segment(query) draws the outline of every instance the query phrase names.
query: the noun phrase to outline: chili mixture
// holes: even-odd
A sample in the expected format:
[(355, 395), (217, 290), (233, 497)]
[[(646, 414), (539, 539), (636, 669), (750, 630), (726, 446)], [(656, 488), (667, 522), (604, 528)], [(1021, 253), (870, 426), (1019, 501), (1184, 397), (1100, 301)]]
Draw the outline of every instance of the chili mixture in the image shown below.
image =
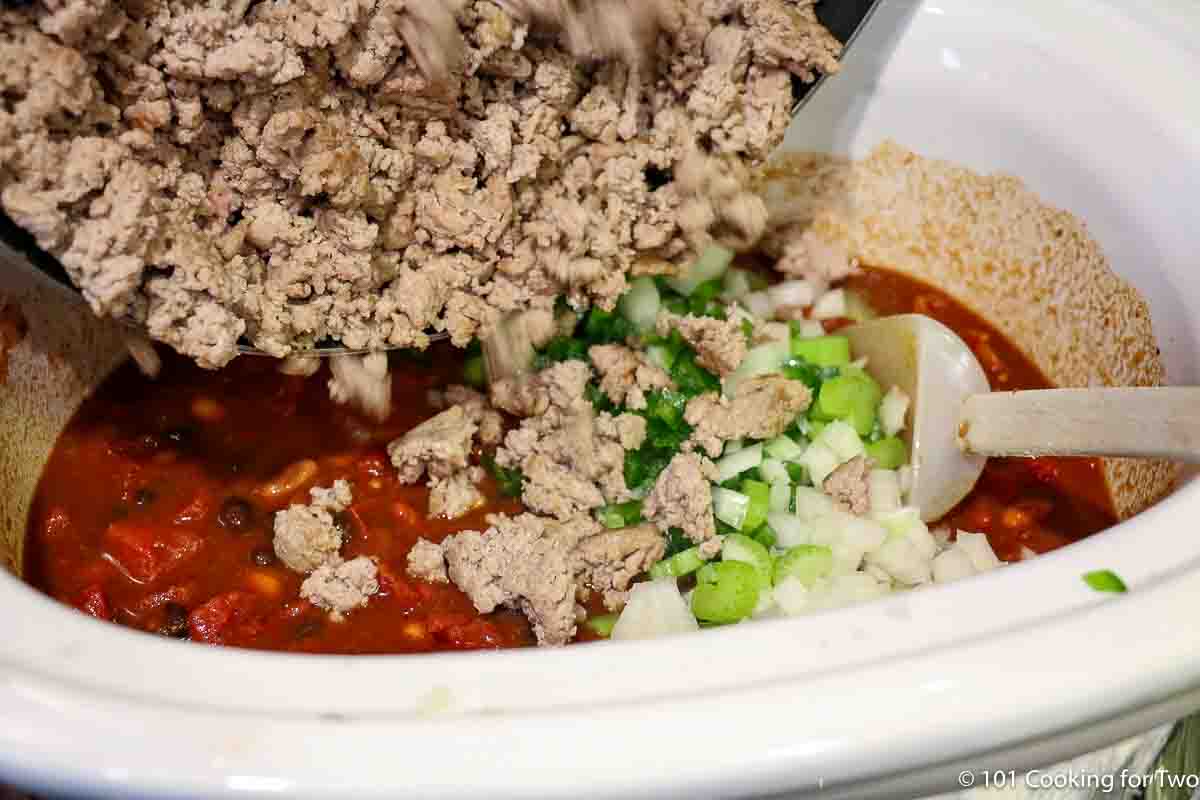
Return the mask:
[[(487, 514), (521, 510), (489, 476), (481, 486), (486, 504), (453, 521), (426, 518), (429, 489), (400, 484), (384, 446), (438, 411), (426, 400), (429, 390), (461, 380), (465, 355), (449, 347), (435, 347), (425, 354), (393, 356), (393, 414), (380, 424), (330, 400), (324, 373), (310, 379), (281, 375), (272, 359), (245, 357), (214, 373), (179, 357), (166, 357), (162, 374), (151, 383), (129, 363), (118, 369), (82, 407), (61, 436), (47, 464), (31, 508), (24, 575), (38, 589), (93, 616), (145, 631), (214, 644), (311, 653), (399, 653), (524, 646), (536, 643), (524, 617), (513, 611), (479, 615), (466, 595), (452, 585), (415, 580), (405, 573), (406, 554), (419, 537), (435, 540), (459, 530), (483, 530)], [(985, 533), (998, 557), (1010, 561), (1054, 549), (1114, 524), (1115, 518), (1098, 460), (1092, 459), (991, 459), (974, 491), (943, 521), (952, 527)], [(309, 487), (330, 485), (336, 478), (349, 478), (354, 486), (353, 503), (336, 517), (346, 558), (367, 554), (377, 559), (380, 592), (341, 623), (297, 595), (303, 577), (279, 564), (272, 547), (274, 513), (306, 498)], [(1050, 383), (1030, 361), (990, 325), (940, 291), (894, 272), (869, 268), (845, 283), (880, 314), (922, 312), (954, 328), (972, 348), (995, 389), (1048, 388)], [(831, 331), (849, 320), (826, 322)]]

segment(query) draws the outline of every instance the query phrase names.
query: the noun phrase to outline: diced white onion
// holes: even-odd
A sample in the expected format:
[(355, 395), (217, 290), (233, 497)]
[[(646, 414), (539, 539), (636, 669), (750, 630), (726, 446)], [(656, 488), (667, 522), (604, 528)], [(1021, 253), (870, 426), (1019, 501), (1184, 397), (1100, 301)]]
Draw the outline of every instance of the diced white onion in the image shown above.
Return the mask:
[(685, 296), (690, 296), (702, 283), (722, 277), (734, 258), (733, 252), (714, 244), (708, 246), (684, 276), (668, 279), (668, 284), (674, 289)]
[(958, 530), (955, 545), (967, 554), (977, 572), (983, 572), (999, 566), (1003, 564), (992, 549), (986, 535), (981, 533), (972, 533)]
[(759, 319), (768, 320), (773, 317), (773, 309), (768, 294), (764, 291), (757, 291), (747, 293), (741, 298), (741, 302), (752, 315)]
[(770, 487), (768, 507), (770, 511), (785, 512), (789, 511), (792, 493), (792, 488), (789, 482), (785, 481), (773, 482)]
[(784, 307), (807, 307), (813, 304), (815, 297), (814, 287), (806, 280), (788, 280), (773, 285), (767, 289), (767, 295), (773, 309)]
[(660, 295), (657, 287), (653, 279), (647, 276), (642, 276), (632, 282), (629, 291), (619, 300), (619, 309), (623, 316), (627, 319), (640, 331), (649, 330), (655, 326), (660, 306)]
[(820, 337), (825, 335), (825, 328), (819, 320), (811, 319), (805, 319), (799, 322), (797, 331), (800, 338), (813, 338)]
[(691, 612), (688, 604), (680, 594), (675, 578), (663, 578), (635, 584), (630, 591), (629, 598), (614, 627), (611, 635), (611, 639), (640, 639), (699, 630), (699, 626)]
[[(865, 453), (865, 447), (854, 427), (842, 420), (834, 420), (826, 425), (814, 442), (823, 444), (831, 450), (837, 458), (837, 465)], [(814, 475), (813, 480), (815, 486), (820, 483)]]
[(913, 469), (911, 465), (903, 465), (897, 471), (900, 484), (900, 488), (902, 497), (906, 498), (912, 487), (913, 481)]
[(758, 375), (778, 372), (782, 366), (790, 357), (790, 344), (786, 342), (769, 342), (750, 349), (739, 366), (724, 379), (723, 390), (726, 396), (735, 397), (738, 384), (747, 379)]
[(772, 589), (763, 587), (760, 591), (758, 602), (751, 615), (757, 618), (768, 614), (775, 608), (776, 604)]
[(880, 404), (879, 413), (880, 424), (885, 436), (894, 436), (905, 428), (905, 419), (910, 403), (910, 397), (896, 386), (892, 386), (884, 396)]
[(764, 452), (772, 457), (781, 461), (796, 461), (803, 453), (804, 447), (786, 435), (782, 435), (765, 443)]
[(808, 593), (808, 610), (827, 609), (852, 605), (880, 597), (889, 592), (890, 588), (864, 572), (855, 574), (833, 576), (826, 579), (820, 579)]
[(794, 496), (795, 513), (801, 520), (810, 521), (830, 514), (837, 509), (833, 500), (821, 491), (812, 487), (798, 486), (795, 490)]
[(807, 470), (814, 485), (820, 485), (825, 479), (842, 461), (834, 451), (823, 442), (818, 440), (812, 443), (804, 452), (798, 460)]
[(903, 535), (890, 534), (881, 546), (866, 554), (866, 559), (869, 564), (874, 564), (900, 583), (911, 586), (929, 582), (931, 578), (931, 560), (923, 555), (911, 541)]
[(801, 581), (793, 577), (789, 577), (774, 586), (772, 594), (774, 601), (786, 614), (792, 616), (800, 614), (807, 610), (807, 599), (808, 591)]
[(773, 342), (786, 344), (790, 347), (791, 330), (787, 323), (781, 322), (759, 322), (756, 328), (756, 336), (763, 341), (768, 343)]
[(758, 467), (761, 463), (763, 449), (761, 443), (742, 448), (722, 457), (716, 464), (718, 471), (718, 483), (723, 483), (750, 469)]
[(846, 307), (844, 290), (839, 288), (827, 292), (815, 301), (812, 310), (812, 317), (819, 320), (824, 319), (831, 319), (846, 316)]
[(868, 476), (869, 503), (871, 512), (886, 512), (898, 510), (902, 504), (899, 476), (894, 470), (872, 469)]
[(765, 481), (772, 484), (777, 482), (790, 483), (790, 478), (786, 467), (783, 462), (772, 458), (764, 458), (759, 466), (759, 471)]
[(898, 535), (906, 538), (915, 546), (925, 559), (932, 559), (939, 549), (939, 544), (921, 519), (919, 509), (908, 507), (889, 512), (871, 512), (871, 518), (885, 527), (890, 534)]
[(776, 535), (776, 545), (781, 548), (788, 548), (812, 543), (811, 537), (812, 527), (810, 523), (792, 514), (772, 511), (768, 515), (768, 524)]
[(748, 511), (750, 500), (749, 496), (745, 494), (717, 486), (712, 488), (712, 498), (714, 514), (717, 518), (736, 529), (740, 529), (745, 520)]
[(976, 572), (969, 556), (961, 549), (953, 547), (938, 554), (932, 561), (932, 576), (934, 581), (938, 583), (945, 583), (971, 576)]

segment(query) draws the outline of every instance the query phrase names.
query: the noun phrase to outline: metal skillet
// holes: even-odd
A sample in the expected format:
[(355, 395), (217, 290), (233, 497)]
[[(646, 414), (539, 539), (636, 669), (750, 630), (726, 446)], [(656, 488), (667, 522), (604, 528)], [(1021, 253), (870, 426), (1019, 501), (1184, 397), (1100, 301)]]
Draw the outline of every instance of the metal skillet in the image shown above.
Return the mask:
[[(75, 295), (83, 306), (83, 298), (70, 279), (68, 273), (58, 260), (37, 246), (33, 237), (0, 211), (0, 261), (37, 273)], [(822, 23), (843, 45), (843, 59), (883, 0), (826, 0), (817, 6), (816, 14)], [(368, 353), (366, 349), (352, 349), (333, 342), (327, 344), (321, 343), (309, 349), (293, 351), (291, 355), (299, 357), (330, 357)], [(816, 82), (804, 85), (795, 82), (795, 103), (793, 107), (793, 117), (801, 113), (809, 98), (828, 80), (830, 76), (821, 76)], [(268, 355), (252, 345), (242, 341), (237, 347), (242, 355)], [(448, 339), (450, 334), (443, 332), (430, 332), (429, 337), (430, 343)], [(124, 323), (132, 334), (145, 335), (139, 327), (131, 323)], [(402, 349), (390, 347), (383, 349)]]

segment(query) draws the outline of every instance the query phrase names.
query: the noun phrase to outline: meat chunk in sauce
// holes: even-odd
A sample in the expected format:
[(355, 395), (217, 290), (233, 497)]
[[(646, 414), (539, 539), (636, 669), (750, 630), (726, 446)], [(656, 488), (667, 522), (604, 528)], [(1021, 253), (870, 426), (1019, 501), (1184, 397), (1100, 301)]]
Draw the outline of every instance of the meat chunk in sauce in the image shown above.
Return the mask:
[(313, 488), (310, 492), (313, 501), (306, 505), (294, 504), (276, 514), (274, 524), (274, 550), (279, 559), (290, 569), (297, 572), (308, 573), (339, 557), (343, 534), (334, 519), (333, 514), (344, 511), (353, 500), (349, 483), (339, 479), (329, 488)]
[(348, 612), (366, 605), (370, 597), (379, 591), (378, 570), (374, 561), (365, 555), (347, 561), (333, 560), (320, 565), (305, 579), (300, 588), (300, 597), (329, 612), (333, 621), (342, 621)]
[(476, 485), (483, 479), (483, 471), (477, 467), (458, 471), (446, 478), (435, 478), (430, 481), (429, 516), (450, 519), (458, 519), (484, 503), (486, 499)]
[(400, 480), (404, 483), (414, 483), (427, 472), (431, 478), (447, 478), (454, 473), (467, 467), (473, 437), (478, 427), (461, 406), (454, 406), (415, 427), (388, 446), (389, 457), (399, 472)]
[(466, 531), (448, 537), (439, 545), (420, 539), (409, 556), (409, 573), (415, 577), (433, 581), (448, 578), (469, 596), (480, 613), (490, 613), (503, 604), (520, 610), (527, 616), (540, 644), (563, 645), (576, 634), (577, 602), (593, 591), (600, 592), (607, 607), (616, 610), (623, 606), (631, 581), (663, 556), (665, 541), (653, 526), (646, 525), (607, 531), (588, 515), (559, 522), (530, 514), (493, 516), (486, 532)]
[(504, 399), (513, 401), (513, 407), (537, 413), (523, 420), (519, 428), (509, 432), (496, 454), (496, 462), (504, 467), (519, 468), (526, 478), (522, 498), (527, 507), (536, 512), (564, 520), (608, 503), (628, 500), (631, 496), (624, 479), (624, 459), (626, 451), (640, 446), (645, 430), (645, 419), (631, 415), (596, 414), (583, 391), (591, 372), (586, 364), (579, 361), (567, 361), (552, 366), (522, 380), (521, 386)]

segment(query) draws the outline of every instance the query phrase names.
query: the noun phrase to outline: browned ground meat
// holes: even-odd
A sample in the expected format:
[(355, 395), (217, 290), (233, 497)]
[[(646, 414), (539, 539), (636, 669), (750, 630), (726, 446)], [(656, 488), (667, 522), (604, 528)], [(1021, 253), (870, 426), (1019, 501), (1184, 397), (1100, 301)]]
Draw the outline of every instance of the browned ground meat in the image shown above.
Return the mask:
[(62, 262), (96, 311), (146, 324), (151, 335), (213, 367), (234, 357), (239, 336), (278, 356), (331, 336), (354, 348), (425, 345), (429, 329), (449, 331), (460, 346), (509, 310), (551, 307), (557, 294), (609, 307), (625, 286), (624, 274), (640, 259), (682, 259), (713, 236), (740, 246), (761, 227), (766, 207), (737, 187), (747, 165), (761, 162), (777, 145), (790, 118), (792, 76), (807, 81), (835, 68), (840, 45), (817, 23), (810, 0), (658, 0), (654, 2), (471, 0), (281, 0), (263, 3), (179, 0), (37, 0), (0, 9), (0, 206)]

